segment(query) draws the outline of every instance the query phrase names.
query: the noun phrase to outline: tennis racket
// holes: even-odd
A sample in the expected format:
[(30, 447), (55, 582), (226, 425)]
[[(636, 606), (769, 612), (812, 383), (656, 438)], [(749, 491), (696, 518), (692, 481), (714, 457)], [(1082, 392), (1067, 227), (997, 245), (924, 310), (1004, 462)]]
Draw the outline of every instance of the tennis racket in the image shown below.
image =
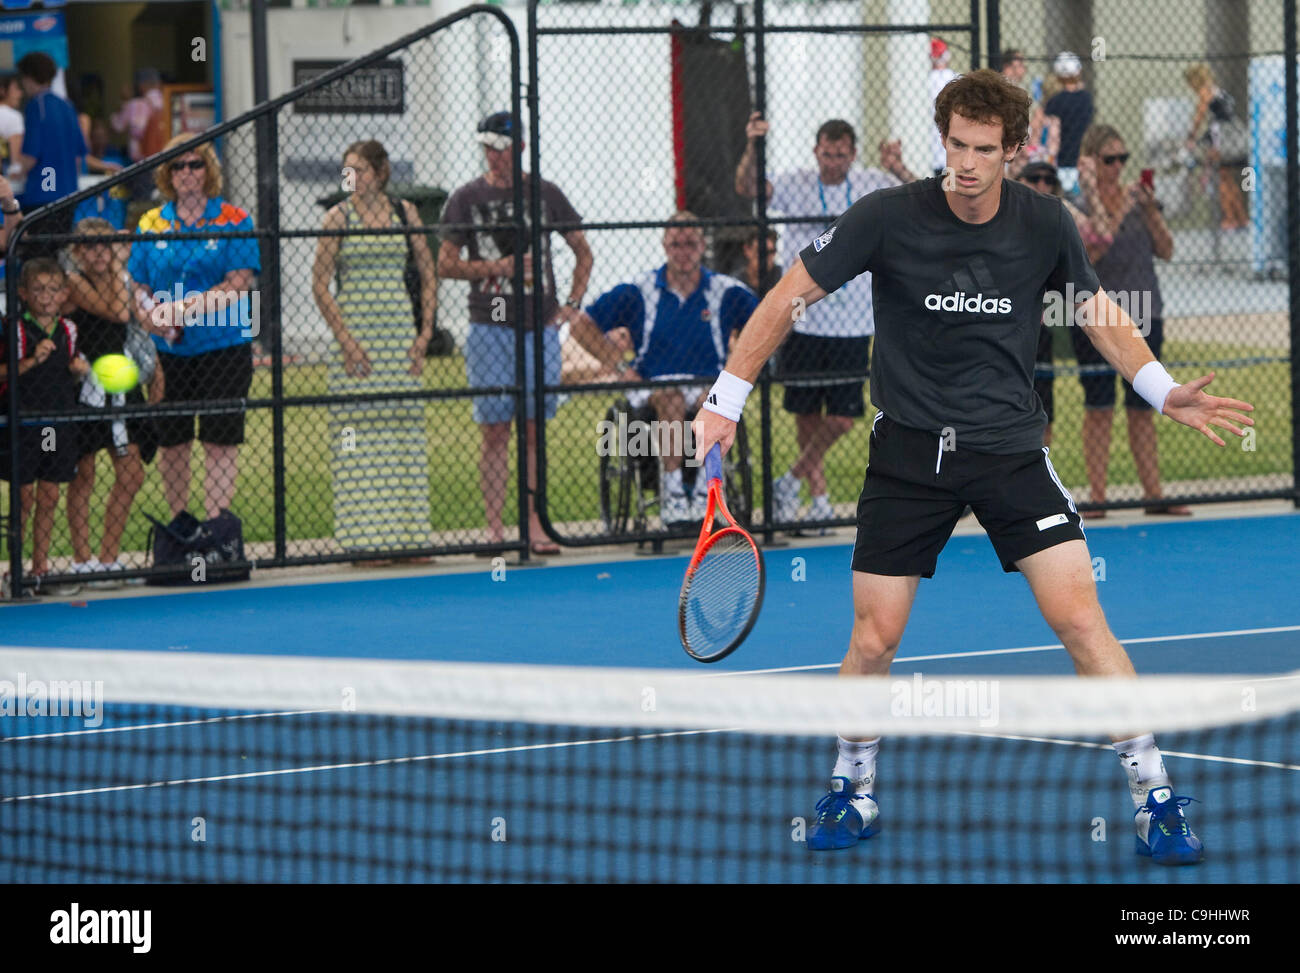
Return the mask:
[[(716, 662), (726, 657), (740, 645), (754, 626), (762, 603), (765, 584), (764, 562), (750, 534), (736, 523), (726, 504), (722, 487), (722, 463), (720, 446), (716, 443), (705, 456), (705, 470), (708, 480), (707, 510), (695, 550), (686, 572), (679, 599), (678, 618), (680, 639), (685, 650), (692, 658), (705, 663)], [(710, 531), (719, 510), (728, 523), (715, 532)]]

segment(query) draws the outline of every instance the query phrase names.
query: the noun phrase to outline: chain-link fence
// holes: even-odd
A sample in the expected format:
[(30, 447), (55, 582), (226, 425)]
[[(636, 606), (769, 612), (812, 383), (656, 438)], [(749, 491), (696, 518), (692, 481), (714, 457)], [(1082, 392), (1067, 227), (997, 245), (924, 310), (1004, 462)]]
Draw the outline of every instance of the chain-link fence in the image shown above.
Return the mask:
[[(932, 122), (934, 95), (955, 73), (992, 62), (1034, 97), (1030, 140), (1010, 174), (1070, 202), (1104, 286), (1123, 297), (1176, 377), (1218, 372), (1212, 391), (1255, 402), (1257, 427), (1224, 449), (1150, 419), (1072, 327), (1043, 328), (1037, 388), (1051, 415), (1051, 450), (1063, 482), (1085, 506), (1174, 508), (1183, 501), (1295, 495), (1291, 295), (1297, 256), (1288, 252), (1286, 87), (1282, 3), (1179, 0), (1138, 10), (1118, 1), (757, 3), (527, 4), (527, 42), (518, 40), (525, 9), (470, 8), (347, 65), (298, 63), (295, 89), (88, 192), (47, 207), (9, 234), (7, 356), (3, 469), (23, 488), (5, 492), (6, 558), (17, 586), (234, 572), (258, 565), (421, 558), (442, 553), (546, 552), (553, 538), (570, 545), (654, 541), (695, 532), (703, 494), (687, 425), (758, 299), (843, 210), (872, 189), (929, 177), (947, 161)], [(860, 279), (807, 310), (751, 394), (726, 478), (732, 509), (765, 534), (852, 524), (871, 432), (872, 287)], [(134, 359), (139, 387), (105, 365), (99, 380), (78, 374), (114, 352)], [(536, 516), (524, 502), (536, 475)]]
[[(5, 494), (6, 515), (21, 505), (25, 518), (8, 517), (10, 585), (69, 591), (73, 584), (111, 585), (142, 577), (183, 582), (243, 576), (256, 564), (406, 560), (447, 552), (495, 553), (524, 547), (522, 439), (512, 439), (509, 419), (523, 399), (525, 335), (513, 326), (526, 275), (520, 155), (498, 129), (521, 117), (518, 37), (509, 19), (496, 8), (464, 10), (343, 68), (332, 62), (307, 63), (298, 88), (194, 139), (173, 138), (162, 153), (99, 186), (44, 207), (14, 231), (7, 268), (9, 355), (19, 374), (6, 393), (4, 476), (22, 486)], [(44, 169), (38, 158), (28, 189)]]
[[(1035, 386), (1051, 419), (1045, 438), (1061, 478), (1089, 515), (1125, 505), (1178, 515), (1189, 501), (1295, 496), (1290, 314), (1286, 255), (1282, 3), (1252, 5), (1186, 0), (1135, 11), (1123, 3), (1027, 1), (1006, 3), (655, 5), (536, 5), (530, 31), (541, 132), (540, 171), (565, 182), (596, 256), (580, 347), (606, 368), (629, 359), (663, 381), (570, 389), (570, 413), (547, 427), (546, 504), (555, 531), (571, 544), (621, 537), (655, 538), (701, 498), (688, 465), (684, 491), (672, 469), (676, 416), (710, 383), (690, 361), (689, 342), (673, 337), (718, 308), (695, 308), (686, 297), (712, 271), (732, 274), (760, 294), (850, 202), (875, 188), (934, 175), (947, 161), (932, 122), (934, 96), (953, 75), (984, 63), (1001, 67), (1005, 48), (1017, 48), (1004, 70), (1035, 99), (1029, 140), (1009, 175), (1068, 198), (1107, 292), (1132, 315), (1155, 352), (1181, 380), (1215, 371), (1214, 393), (1255, 402), (1257, 426), (1222, 450), (1200, 436), (1161, 426), (1066, 315), (1042, 330)], [(807, 311), (765, 372), (746, 409), (744, 442), (731, 454), (733, 501), (757, 527), (810, 530), (852, 523), (867, 453), (872, 291), (861, 277)], [(672, 276), (672, 242), (661, 230), (669, 212), (685, 210), (700, 220), (705, 277)], [(730, 324), (709, 335), (724, 359)], [(595, 490), (588, 479), (593, 440), (599, 474)], [(656, 406), (670, 396), (667, 425)], [(584, 165), (596, 145), (602, 165)]]
[[(553, 530), (568, 543), (597, 543), (614, 537), (644, 541), (697, 530), (707, 490), (693, 461), (683, 461), (684, 431), (755, 302), (804, 249), (862, 194), (932, 175), (942, 152), (931, 121), (934, 91), (971, 64), (978, 31), (968, 4), (897, 6), (894, 22), (864, 22), (860, 3), (813, 4), (641, 4), (633, 6), (533, 5), (530, 32), (540, 141), (535, 163), (576, 201), (595, 260), (581, 322), (567, 332), (575, 361), (566, 412), (546, 427), (545, 505)], [(812, 529), (851, 522), (864, 470), (871, 409), (866, 393), (873, 326), (870, 277), (863, 277), (806, 311), (753, 393), (727, 464), (732, 511), (756, 527)]]
[[(1175, 0), (1138, 6), (1109, 1), (1003, 0), (998, 5), (1001, 66), (1034, 96), (1034, 126), (1025, 159), (1055, 162), (1060, 179), (1053, 184), (1096, 231), (1088, 252), (1108, 293), (1129, 298), (1152, 349), (1180, 381), (1215, 372), (1210, 392), (1254, 402), (1256, 425), (1242, 441), (1230, 436), (1226, 450), (1163, 423), (1153, 425), (1151, 411), (1120, 381), (1076, 328), (1059, 328), (1041, 354), (1039, 390), (1054, 399), (1053, 456), (1059, 474), (1083, 504), (1184, 511), (1178, 501), (1293, 494), (1295, 481), (1288, 264), (1282, 2), (1239, 3), (1220, 0)], [(1142, 182), (1153, 186), (1154, 209), (1145, 205)]]

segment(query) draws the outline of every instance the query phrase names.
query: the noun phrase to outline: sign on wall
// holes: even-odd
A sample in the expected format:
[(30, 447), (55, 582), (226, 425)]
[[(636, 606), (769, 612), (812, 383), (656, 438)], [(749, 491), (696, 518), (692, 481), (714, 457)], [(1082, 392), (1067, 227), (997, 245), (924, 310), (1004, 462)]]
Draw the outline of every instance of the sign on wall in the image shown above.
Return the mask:
[[(402, 114), (404, 110), (404, 66), (400, 60), (391, 59), (378, 62), (338, 80), (294, 102), (293, 112), (306, 114)], [(310, 81), (346, 62), (342, 60), (294, 60), (292, 64), (292, 83), (295, 87)]]

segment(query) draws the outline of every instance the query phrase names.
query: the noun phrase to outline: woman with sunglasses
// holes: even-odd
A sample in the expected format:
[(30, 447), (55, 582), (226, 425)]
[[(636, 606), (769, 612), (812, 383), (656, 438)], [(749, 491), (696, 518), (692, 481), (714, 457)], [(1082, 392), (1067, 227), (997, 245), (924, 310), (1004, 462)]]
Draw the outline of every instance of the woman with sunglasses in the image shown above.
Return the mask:
[[(1158, 360), (1163, 342), (1162, 300), (1154, 260), (1170, 260), (1173, 254), (1173, 240), (1151, 188), (1141, 182), (1123, 183), (1121, 176), (1130, 156), (1120, 132), (1106, 124), (1091, 126), (1082, 139), (1079, 163), (1081, 197), (1077, 205), (1089, 218), (1098, 235), (1084, 241), (1090, 259), (1105, 291), (1134, 297), (1128, 313), (1139, 326), (1148, 329), (1144, 339)], [(1085, 396), (1083, 439), (1086, 469), (1093, 503), (1104, 503), (1116, 392), (1115, 375), (1079, 327), (1071, 333), (1079, 366), (1104, 366), (1079, 375)], [(1149, 514), (1188, 516), (1189, 508), (1162, 503), (1155, 424), (1151, 407), (1127, 382), (1123, 382), (1129, 442)], [(1086, 511), (1084, 516), (1093, 519), (1104, 517), (1105, 511)]]
[[(254, 231), (250, 213), (222, 199), (222, 171), (211, 143), (203, 143), (157, 167), (154, 182), (165, 203), (145, 213), (139, 223), (139, 233), (156, 235), (159, 239), (134, 243), (128, 264), (138, 318), (151, 332), (166, 379), (163, 403), (246, 399), (252, 376), (251, 340), (259, 331), (255, 304), (248, 299), (261, 265), (256, 237), (231, 238), (225, 235)], [(172, 517), (190, 506), (191, 444), (195, 437), (194, 418), (198, 415), (198, 437), (204, 448), (204, 508), (207, 519), (214, 519), (230, 507), (235, 491), (239, 445), (244, 441), (244, 411), (207, 413), (197, 406), (190, 414), (158, 418), (159, 466)], [(209, 237), (168, 241), (167, 234), (207, 233)], [(170, 139), (163, 151), (197, 138), (188, 134)]]

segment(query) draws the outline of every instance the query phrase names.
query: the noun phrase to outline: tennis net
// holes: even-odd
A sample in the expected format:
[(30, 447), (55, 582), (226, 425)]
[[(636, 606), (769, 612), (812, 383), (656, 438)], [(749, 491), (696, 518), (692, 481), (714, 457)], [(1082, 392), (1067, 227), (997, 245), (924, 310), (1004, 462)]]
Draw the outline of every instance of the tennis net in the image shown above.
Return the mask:
[[(749, 675), (221, 655), (0, 649), (0, 882), (836, 882), (1294, 882), (1300, 879), (1300, 674), (1247, 677), (1147, 677), (1134, 681), (1066, 678), (905, 676), (849, 680), (825, 676)], [(1164, 870), (1134, 854), (1133, 808), (1124, 776), (1107, 737), (1155, 730), (1178, 794), (1194, 797), (1187, 818), (1207, 846), (1204, 864)], [(882, 833), (845, 851), (811, 852), (805, 840), (835, 760), (835, 732), (883, 736), (878, 767)]]

